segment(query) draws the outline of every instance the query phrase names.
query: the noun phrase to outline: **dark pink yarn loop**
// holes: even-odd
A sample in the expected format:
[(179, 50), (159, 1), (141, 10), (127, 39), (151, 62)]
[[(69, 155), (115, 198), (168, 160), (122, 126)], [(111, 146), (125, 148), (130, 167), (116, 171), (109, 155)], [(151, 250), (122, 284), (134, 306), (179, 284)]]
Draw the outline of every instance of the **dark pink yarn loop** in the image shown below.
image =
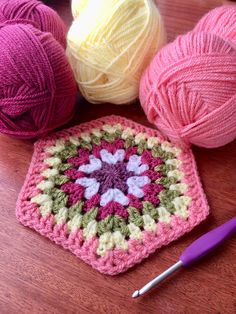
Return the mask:
[(24, 24), (29, 24), (33, 26), (34, 27), (39, 29), (40, 28), (39, 24), (35, 21), (24, 19), (15, 19), (13, 20), (7, 20), (4, 22), (0, 22), (0, 27), (3, 27), (5, 25), (9, 25)]

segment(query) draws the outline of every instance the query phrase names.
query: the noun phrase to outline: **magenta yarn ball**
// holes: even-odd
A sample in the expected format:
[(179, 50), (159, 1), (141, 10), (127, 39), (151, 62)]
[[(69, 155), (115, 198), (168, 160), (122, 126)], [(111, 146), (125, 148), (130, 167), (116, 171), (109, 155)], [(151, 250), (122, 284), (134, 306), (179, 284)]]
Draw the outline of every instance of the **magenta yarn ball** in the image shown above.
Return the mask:
[[(175, 41), (169, 44), (160, 50), (142, 76), (140, 86), (140, 98), (141, 104), (149, 120), (168, 137), (174, 142), (186, 147), (192, 144), (209, 148), (222, 146), (230, 142), (236, 138), (236, 46), (234, 42), (222, 36), (219, 31), (217, 35), (211, 30), (216, 29), (212, 27), (207, 28), (208, 32), (197, 32), (198, 25), (194, 31), (182, 36), (177, 37)], [(232, 39), (232, 31), (227, 32), (227, 27), (232, 28), (231, 20), (226, 13), (224, 17), (218, 21), (225, 27), (216, 26), (220, 30), (221, 28), (223, 35), (231, 34), (227, 37)]]
[(64, 23), (58, 14), (54, 10), (49, 7), (45, 5), (40, 1), (34, 0), (0, 0), (0, 23), (3, 23), (7, 21), (15, 21), (26, 20), (23, 22), (27, 22), (31, 23), (42, 31), (46, 32), (50, 32), (59, 43), (65, 48), (66, 46), (66, 27)]
[(196, 26), (194, 30), (194, 31), (198, 32), (202, 32), (201, 31), (214, 33), (220, 36), (226, 40), (232, 41), (236, 43), (236, 5), (224, 5), (226, 6), (221, 6), (214, 9), (202, 17), (198, 24)]
[(6, 134), (21, 138), (33, 138), (43, 135), (56, 128), (66, 123), (73, 116), (77, 89), (72, 70), (66, 58), (64, 50), (60, 44), (55, 40), (52, 34), (43, 32), (29, 24), (2, 24), (0, 27), (0, 41), (1, 45), (0, 54), (0, 132)]

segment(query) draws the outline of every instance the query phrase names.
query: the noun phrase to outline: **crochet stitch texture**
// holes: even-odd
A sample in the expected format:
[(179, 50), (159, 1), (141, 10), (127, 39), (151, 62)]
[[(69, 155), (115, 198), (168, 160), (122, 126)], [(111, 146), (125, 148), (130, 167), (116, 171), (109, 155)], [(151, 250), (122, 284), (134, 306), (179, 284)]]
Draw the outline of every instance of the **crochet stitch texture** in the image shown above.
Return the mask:
[(145, 127), (127, 119), (116, 116), (110, 116), (79, 125), (70, 129), (59, 132), (40, 140), (36, 144), (30, 168), (25, 182), (18, 199), (16, 213), (17, 217), (23, 225), (30, 227), (69, 250), (96, 269), (105, 274), (114, 275), (125, 271), (148, 256), (158, 248), (171, 242), (190, 230), (207, 216), (209, 210), (205, 196), (198, 176), (194, 158), (190, 149), (183, 150), (174, 146), (155, 130)]

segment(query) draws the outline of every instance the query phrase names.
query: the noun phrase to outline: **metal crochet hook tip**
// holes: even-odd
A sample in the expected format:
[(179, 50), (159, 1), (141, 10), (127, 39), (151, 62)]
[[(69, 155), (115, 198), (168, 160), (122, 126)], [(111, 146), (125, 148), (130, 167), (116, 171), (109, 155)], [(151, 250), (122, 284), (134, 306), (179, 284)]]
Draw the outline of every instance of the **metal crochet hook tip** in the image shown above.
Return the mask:
[(161, 274), (148, 283), (143, 287), (139, 290), (137, 290), (132, 294), (132, 298), (136, 298), (142, 295), (147, 292), (155, 286), (166, 278), (178, 269), (183, 266), (183, 265), (182, 261), (179, 261), (176, 263)]
[(187, 267), (191, 265), (195, 262), (201, 259), (206, 255), (224, 242), (224, 241), (235, 233), (236, 233), (236, 216), (222, 225), (210, 231), (196, 240), (189, 246), (186, 248), (180, 257), (178, 262), (148, 283), (142, 288), (138, 290), (133, 293), (132, 297), (135, 298), (142, 295), (148, 291), (170, 275), (182, 266)]
[(137, 290), (132, 294), (132, 298), (137, 298), (139, 295), (139, 291)]

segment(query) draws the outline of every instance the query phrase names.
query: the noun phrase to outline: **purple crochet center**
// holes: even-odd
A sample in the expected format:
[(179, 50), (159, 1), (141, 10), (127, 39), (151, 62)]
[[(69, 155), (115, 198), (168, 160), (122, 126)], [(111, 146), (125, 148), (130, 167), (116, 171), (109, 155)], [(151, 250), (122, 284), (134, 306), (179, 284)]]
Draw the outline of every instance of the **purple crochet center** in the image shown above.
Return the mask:
[(128, 192), (128, 187), (126, 183), (128, 178), (134, 175), (133, 172), (130, 172), (126, 170), (126, 165), (122, 162), (118, 162), (115, 164), (109, 164), (105, 162), (102, 163), (102, 168), (99, 170), (94, 171), (90, 176), (90, 178), (94, 178), (100, 183), (100, 187), (99, 191), (101, 194), (105, 193), (108, 189), (115, 188), (119, 189), (120, 190), (124, 193)]

